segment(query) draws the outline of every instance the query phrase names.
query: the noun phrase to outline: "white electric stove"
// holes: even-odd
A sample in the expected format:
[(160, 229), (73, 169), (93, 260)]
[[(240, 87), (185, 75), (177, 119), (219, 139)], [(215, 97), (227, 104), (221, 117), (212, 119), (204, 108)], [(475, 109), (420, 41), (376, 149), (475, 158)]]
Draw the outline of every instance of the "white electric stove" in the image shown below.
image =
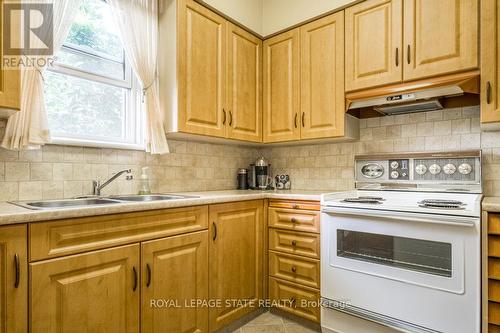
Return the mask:
[(356, 191), (322, 195), (321, 235), (322, 327), (324, 332), (361, 333), (415, 332), (420, 333), (480, 333), (480, 247), (481, 159), (480, 151), (447, 153), (413, 153), (396, 155), (356, 156)]

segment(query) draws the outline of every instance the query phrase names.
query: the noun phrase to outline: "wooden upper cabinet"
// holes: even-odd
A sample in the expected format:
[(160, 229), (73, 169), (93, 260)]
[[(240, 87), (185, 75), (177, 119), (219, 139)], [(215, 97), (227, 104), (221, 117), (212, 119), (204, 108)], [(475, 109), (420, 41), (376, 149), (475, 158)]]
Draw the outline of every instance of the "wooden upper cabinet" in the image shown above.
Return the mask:
[(499, 33), (500, 25), (500, 2), (495, 0), (482, 0), (481, 5), (481, 92), (480, 96), (481, 100), (481, 120), (482, 124), (500, 122), (500, 82), (498, 79), (500, 75), (500, 54), (498, 51), (498, 46), (500, 43), (500, 37)]
[(28, 301), (28, 283), (27, 260), (27, 229), (25, 224), (20, 226), (4, 227), (0, 227), (0, 333), (23, 333), (27, 332), (28, 326), (28, 309), (27, 305)]
[[(201, 307), (189, 306), (190, 302), (198, 300), (202, 301), (208, 299), (208, 232), (204, 231), (142, 243), (142, 312), (141, 323), (143, 332), (151, 333), (155, 332), (160, 333), (166, 332), (177, 333), (189, 332), (208, 333), (208, 307), (200, 306)], [(173, 301), (168, 308), (151, 306), (151, 300), (159, 300), (157, 299)]]
[(16, 18), (19, 15), (12, 15), (10, 31), (5, 31), (4, 22), (3, 21), (4, 17), (3, 8), (4, 0), (0, 0), (0, 55), (2, 56), (2, 60), (0, 63), (0, 118), (7, 117), (16, 111), (20, 109), (20, 70), (15, 69), (4, 66), (3, 57), (5, 53), (4, 46), (4, 38), (8, 35), (12, 38), (11, 45), (20, 44), (13, 39), (20, 38), (21, 33), (18, 34), (14, 33), (18, 29), (20, 33), (20, 22), (17, 22)]
[(222, 137), (226, 136), (226, 128), (223, 122), (223, 111), (225, 98), (226, 44), (226, 21), (220, 16), (192, 0), (178, 0), (178, 54), (179, 92), (179, 128), (181, 132)]
[(139, 244), (120, 247), (34, 263), (30, 264), (30, 331), (47, 333), (66, 332), (126, 332), (135, 333), (139, 331), (140, 293)]
[(314, 21), (300, 28), (301, 42), (301, 126), (301, 139), (307, 139), (344, 136), (345, 103), (344, 92), (344, 12), (339, 12), (319, 20)]
[(209, 275), (209, 297), (213, 300), (219, 300), (223, 303), (221, 307), (212, 307), (209, 311), (210, 332), (214, 332), (257, 308), (246, 306), (242, 303), (229, 304), (225, 301), (238, 300), (244, 300), (258, 304), (258, 300), (262, 298), (263, 268), (263, 201), (260, 200), (212, 205), (209, 210), (210, 222), (210, 235), (209, 256), (210, 260)]
[(263, 137), (264, 142), (275, 142), (295, 140), (300, 139), (299, 115), (300, 109), (300, 34), (299, 27), (266, 40), (263, 42), (264, 48), (263, 99), (264, 132)]
[(257, 142), (262, 142), (262, 41), (258, 38), (233, 24), (228, 21), (228, 38), (227, 42), (228, 46), (227, 61), (228, 65), (227, 70), (227, 112), (228, 138)]
[(351, 91), (394, 83), (401, 82), (402, 78), (402, 35), (403, 23), (402, 0), (369, 0), (345, 9), (345, 51), (346, 56), (345, 65), (345, 85), (346, 91)]
[(478, 68), (478, 0), (404, 0), (404, 37), (405, 59), (404, 80), (410, 80)]

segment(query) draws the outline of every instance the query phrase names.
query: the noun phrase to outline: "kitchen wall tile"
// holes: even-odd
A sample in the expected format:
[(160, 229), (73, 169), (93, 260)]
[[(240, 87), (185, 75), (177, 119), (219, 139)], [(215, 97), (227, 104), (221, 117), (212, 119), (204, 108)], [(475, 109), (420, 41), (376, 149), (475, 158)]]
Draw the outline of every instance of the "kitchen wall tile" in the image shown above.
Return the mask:
[(19, 182), (19, 200), (36, 200), (42, 197), (42, 182), (40, 181), (31, 181), (29, 182)]
[(35, 180), (39, 181), (44, 180), (52, 180), (53, 178), (53, 164), (51, 163), (32, 163), (30, 164), (31, 172), (31, 177), (30, 175), (31, 180)]
[(2, 182), (1, 187), (2, 185), (2, 189), (0, 192), (0, 201), (12, 201), (19, 200), (19, 182)]
[(6, 162), (5, 165), (5, 180), (8, 181), (26, 181), (30, 180), (30, 172), (29, 163), (25, 162)]

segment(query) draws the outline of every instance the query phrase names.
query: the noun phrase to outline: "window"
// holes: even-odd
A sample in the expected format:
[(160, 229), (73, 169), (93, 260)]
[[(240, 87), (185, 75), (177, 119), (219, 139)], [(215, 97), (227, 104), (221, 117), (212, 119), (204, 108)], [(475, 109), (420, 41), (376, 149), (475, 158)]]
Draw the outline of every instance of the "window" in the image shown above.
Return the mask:
[(64, 44), (56, 55), (54, 64), (45, 73), (45, 98), (50, 128), (54, 143), (123, 148), (144, 148), (142, 140), (142, 117), (140, 95), (140, 90), (125, 56), (118, 30), (111, 16), (111, 8), (102, 0), (83, 0), (81, 6)]

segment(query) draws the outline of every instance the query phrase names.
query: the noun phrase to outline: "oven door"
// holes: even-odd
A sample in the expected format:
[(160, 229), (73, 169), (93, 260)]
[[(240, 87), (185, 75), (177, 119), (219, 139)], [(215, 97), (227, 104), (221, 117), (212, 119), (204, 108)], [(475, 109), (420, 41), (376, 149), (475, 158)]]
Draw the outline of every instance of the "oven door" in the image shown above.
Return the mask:
[(346, 208), (336, 208), (328, 212), (337, 217), (330, 232), (329, 251), (329, 265), (334, 267), (393, 280), (462, 295), (465, 291), (465, 251), (464, 247), (465, 237), (475, 225), (477, 219), (469, 218), (396, 212), (373, 211), (369, 212)]
[[(323, 207), (321, 218), (321, 297), (347, 304), (345, 312), (394, 327), (411, 327), (410, 332), (445, 332), (468, 333), (479, 332), (480, 284), (479, 280), (480, 264), (480, 227), (479, 218), (398, 212), (338, 207)], [(426, 329), (416, 330), (411, 324)]]

